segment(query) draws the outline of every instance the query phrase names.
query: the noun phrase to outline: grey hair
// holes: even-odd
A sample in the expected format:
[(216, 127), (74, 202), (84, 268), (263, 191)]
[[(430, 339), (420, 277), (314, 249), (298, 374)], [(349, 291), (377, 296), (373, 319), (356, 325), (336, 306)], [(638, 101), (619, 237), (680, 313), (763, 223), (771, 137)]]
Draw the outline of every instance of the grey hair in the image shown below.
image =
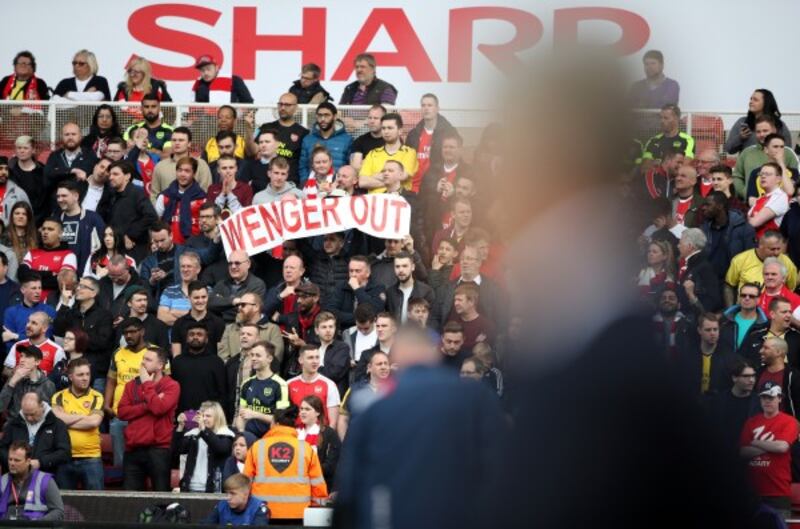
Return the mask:
[(788, 274), (788, 269), (786, 265), (779, 259), (775, 257), (768, 257), (763, 261), (762, 270), (769, 265), (776, 265), (779, 267), (779, 271), (782, 277), (786, 278)]
[(701, 251), (704, 249), (707, 243), (707, 239), (705, 235), (701, 229), (697, 228), (690, 228), (684, 231), (681, 238), (686, 240), (686, 242), (693, 246), (696, 250)]
[(771, 337), (764, 340), (764, 343), (772, 343), (777, 350), (784, 356), (788, 353), (788, 346), (787, 341), (779, 337)]
[(82, 49), (75, 53), (74, 57), (83, 56), (90, 68), (92, 75), (96, 75), (99, 70), (99, 66), (96, 57), (94, 53), (86, 49)]

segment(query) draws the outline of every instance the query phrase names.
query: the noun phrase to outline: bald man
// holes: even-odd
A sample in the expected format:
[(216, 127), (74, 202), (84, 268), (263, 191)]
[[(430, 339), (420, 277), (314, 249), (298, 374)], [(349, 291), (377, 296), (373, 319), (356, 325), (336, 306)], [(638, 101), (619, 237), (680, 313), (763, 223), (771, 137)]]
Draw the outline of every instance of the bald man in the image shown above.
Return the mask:
[(298, 170), (298, 163), (303, 139), (310, 131), (295, 121), (295, 116), (298, 106), (298, 99), (295, 94), (288, 92), (281, 95), (278, 101), (278, 120), (261, 125), (260, 131), (273, 130), (277, 132), (277, 139), (279, 143), (278, 155), (287, 159), (290, 163), (289, 180), (297, 184), (299, 183)]
[[(48, 158), (44, 171), (46, 190), (48, 196), (54, 194), (58, 182), (70, 178), (85, 181), (92, 172), (97, 159), (91, 149), (81, 147), (82, 134), (79, 125), (73, 122), (69, 122), (62, 125), (61, 136), (62, 148), (52, 152)], [(46, 204), (49, 213), (51, 204)]]
[(236, 317), (235, 300), (239, 298), (245, 293), (249, 292), (257, 295), (263, 299), (266, 292), (266, 287), (263, 281), (250, 272), (251, 261), (246, 252), (239, 250), (234, 250), (227, 258), (228, 267), (227, 276), (214, 285), (213, 292), (209, 299), (208, 309), (224, 319), (227, 324), (234, 321)]
[(674, 182), (673, 210), (675, 219), (678, 224), (684, 224), (687, 228), (698, 227), (702, 224), (701, 208), (703, 199), (699, 192), (696, 191), (697, 176), (697, 172), (695, 168), (689, 165), (684, 165), (679, 167)]

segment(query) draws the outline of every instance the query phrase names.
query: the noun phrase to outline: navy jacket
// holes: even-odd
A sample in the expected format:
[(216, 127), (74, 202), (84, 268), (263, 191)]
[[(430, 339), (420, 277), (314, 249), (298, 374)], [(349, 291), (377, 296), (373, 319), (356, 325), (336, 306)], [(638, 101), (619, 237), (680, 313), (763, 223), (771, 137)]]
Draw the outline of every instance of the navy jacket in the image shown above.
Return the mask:
[(332, 298), (327, 306), (322, 306), (327, 310), (332, 311), (336, 316), (340, 328), (345, 329), (355, 324), (354, 313), (356, 300), (360, 303), (368, 303), (372, 305), (376, 313), (383, 311), (385, 307), (385, 301), (386, 297), (383, 286), (371, 280), (366, 285), (355, 290), (353, 290), (346, 281), (341, 283), (334, 289)]
[(500, 484), (501, 460), (506, 434), (506, 424), (497, 398), (483, 383), (461, 380), (453, 373), (440, 367), (420, 367), (410, 367), (401, 374), (394, 392), (373, 404), (351, 423), (337, 473), (338, 494), (334, 514), (334, 526), (364, 529), (375, 527), (371, 507), (377, 499), (387, 502), (386, 512), (391, 514), (385, 525), (399, 528), (418, 527), (422, 515), (425, 527), (483, 527), (476, 520), (476, 511), (469, 505), (488, 506), (490, 491)]
[(728, 213), (729, 219), (728, 224), (721, 230), (712, 230), (712, 221), (706, 219), (701, 227), (708, 241), (706, 248), (708, 259), (711, 263), (718, 277), (723, 280), (733, 257), (742, 252), (755, 247), (755, 232), (740, 212), (731, 209)]

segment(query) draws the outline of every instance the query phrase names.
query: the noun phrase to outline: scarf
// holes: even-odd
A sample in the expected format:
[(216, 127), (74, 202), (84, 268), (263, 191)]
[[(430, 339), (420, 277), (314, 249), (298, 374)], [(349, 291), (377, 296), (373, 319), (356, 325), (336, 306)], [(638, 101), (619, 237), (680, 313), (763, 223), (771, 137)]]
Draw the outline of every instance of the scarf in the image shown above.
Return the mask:
[(308, 329), (313, 328), (314, 322), (316, 317), (321, 310), (320, 304), (316, 304), (308, 314), (305, 316), (302, 312), (298, 311), (298, 319), (300, 327), (300, 337), (305, 340)]
[[(34, 74), (23, 87), (24, 94), (23, 99), (26, 100), (39, 100), (38, 87), (38, 79)], [(16, 83), (16, 75), (10, 77), (6, 84), (2, 90), (2, 100), (8, 99)]]
[(177, 180), (174, 180), (164, 192), (165, 199), (165, 209), (162, 218), (169, 222), (175, 213), (175, 209), (179, 207), (179, 213), (180, 217), (179, 224), (181, 234), (187, 239), (192, 236), (192, 202), (205, 198), (206, 194), (196, 181), (182, 193), (180, 193)]

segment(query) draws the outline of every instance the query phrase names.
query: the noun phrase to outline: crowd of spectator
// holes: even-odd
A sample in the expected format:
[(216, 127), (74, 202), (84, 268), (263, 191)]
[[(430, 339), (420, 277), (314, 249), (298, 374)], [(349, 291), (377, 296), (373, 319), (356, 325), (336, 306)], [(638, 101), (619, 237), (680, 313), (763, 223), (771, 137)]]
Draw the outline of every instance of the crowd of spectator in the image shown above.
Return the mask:
[[(363, 53), (354, 60), (355, 81), (344, 89), (338, 104), (370, 105), (360, 118), (369, 131), (354, 138), (355, 119), (342, 117), (330, 93), (320, 85), (320, 67), (304, 65), (299, 79), (277, 101), (278, 120), (258, 125), (251, 113), (243, 116), (245, 134), (235, 132), (240, 113), (231, 103), (253, 103), (253, 97), (241, 77), (222, 78), (211, 56), (196, 59), (195, 101), (217, 103), (215, 135), (198, 139), (188, 127), (172, 127), (160, 103), (172, 101), (165, 82), (153, 78), (148, 60), (136, 56), (127, 66), (125, 79), (114, 89), (98, 72), (96, 55), (83, 49), (73, 57), (74, 77), (60, 81), (54, 91), (37, 75), (34, 55), (22, 51), (14, 58), (14, 73), (1, 81), (3, 99), (31, 101), (52, 98), (99, 102), (124, 100), (135, 104), (138, 117), (130, 127), (120, 128), (119, 108), (99, 103), (88, 130), (71, 121), (61, 126), (59, 147), (40, 161), (34, 137), (15, 137), (13, 157), (0, 156), (0, 288), (2, 296), (4, 379), (0, 402), (7, 418), (0, 446), (0, 463), (7, 470), (14, 456), (53, 476), (41, 489), (102, 489), (110, 480), (109, 467), (120, 470), (124, 490), (236, 491), (251, 482), (256, 498), (286, 497), (264, 489), (262, 442), (293, 446), (292, 457), (307, 458), (315, 502), (333, 492), (340, 450), (352, 420), (392, 387), (397, 368), (391, 357), (396, 335), (403, 326), (422, 330), (451, 374), (504, 399), (502, 358), (517, 346), (504, 297), (507, 287), (501, 263), (506, 241), (494, 228), (494, 216), (501, 214), (491, 188), (499, 167), (497, 128), (488, 128), (468, 163), (461, 134), (439, 111), (439, 98), (431, 93), (421, 97), (419, 123), (408, 123), (393, 109), (398, 89), (376, 76), (375, 58)], [(365, 193), (388, 193), (403, 196), (412, 207), (411, 234), (401, 239), (380, 239), (352, 229), (288, 242), (271, 251), (251, 256), (240, 250), (226, 255), (220, 237), (220, 223), (246, 206), (280, 201), (349, 196)], [(277, 500), (267, 503), (274, 518), (302, 518), (302, 510)], [(316, 104), (311, 130), (293, 120), (299, 104)], [(110, 434), (114, 458), (102, 460), (101, 432)], [(258, 511), (260, 506), (241, 498), (224, 509)], [(179, 469), (179, 483), (171, 483), (172, 469)], [(22, 113), (8, 118), (31, 119)]]

